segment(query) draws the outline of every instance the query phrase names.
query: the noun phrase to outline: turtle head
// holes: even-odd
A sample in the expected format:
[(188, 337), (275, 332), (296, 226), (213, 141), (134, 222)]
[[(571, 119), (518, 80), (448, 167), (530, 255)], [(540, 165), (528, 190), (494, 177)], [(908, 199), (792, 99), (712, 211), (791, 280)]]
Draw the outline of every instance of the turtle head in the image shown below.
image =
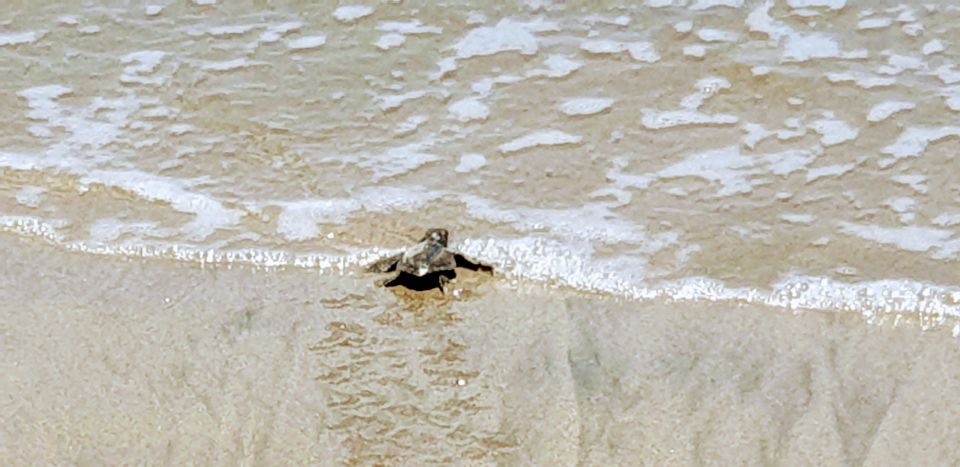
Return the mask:
[(433, 229), (428, 229), (421, 241), (421, 242), (426, 241), (434, 242), (446, 247), (448, 243), (448, 230), (439, 228), (435, 228)]

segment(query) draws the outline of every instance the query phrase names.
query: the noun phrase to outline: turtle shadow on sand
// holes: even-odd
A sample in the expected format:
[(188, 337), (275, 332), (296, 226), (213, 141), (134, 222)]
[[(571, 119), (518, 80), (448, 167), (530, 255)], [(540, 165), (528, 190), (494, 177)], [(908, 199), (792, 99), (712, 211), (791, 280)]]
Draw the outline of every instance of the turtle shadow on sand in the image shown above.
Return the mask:
[(416, 291), (426, 291), (439, 287), (441, 294), (446, 294), (446, 286), (457, 276), (456, 268), (493, 273), (493, 267), (472, 260), (459, 253), (448, 250), (448, 231), (444, 229), (429, 229), (417, 244), (401, 253), (378, 260), (367, 267), (367, 271), (377, 273), (398, 272), (395, 276), (386, 280), (378, 281), (378, 285), (389, 287), (403, 286), (408, 289)]

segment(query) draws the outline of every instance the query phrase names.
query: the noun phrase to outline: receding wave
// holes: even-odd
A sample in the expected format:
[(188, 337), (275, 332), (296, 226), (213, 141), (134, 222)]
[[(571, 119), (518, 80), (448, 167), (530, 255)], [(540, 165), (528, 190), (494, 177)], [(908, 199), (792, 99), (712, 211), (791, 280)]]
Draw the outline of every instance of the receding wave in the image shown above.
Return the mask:
[[(868, 319), (879, 319), (890, 313), (919, 316), (927, 324), (941, 324), (951, 317), (960, 317), (960, 288), (903, 279), (856, 282), (845, 282), (825, 277), (789, 275), (766, 288), (734, 287), (708, 277), (694, 277), (673, 281), (646, 281), (644, 277), (642, 260), (630, 261), (623, 258), (606, 261), (592, 261), (577, 253), (576, 248), (551, 241), (520, 239), (465, 239), (457, 245), (462, 251), (497, 266), (501, 280), (536, 282), (545, 286), (558, 286), (638, 300), (660, 299), (702, 301), (727, 301), (760, 304), (792, 310), (818, 310), (857, 313)], [(0, 229), (45, 240), (58, 247), (87, 254), (174, 260), (212, 266), (246, 265), (265, 268), (293, 267), (314, 269), (327, 274), (362, 274), (362, 266), (397, 250), (377, 248), (355, 249), (348, 253), (297, 253), (273, 249), (222, 249), (150, 242), (141, 242), (111, 245), (97, 244), (86, 241), (66, 241), (57, 229), (59, 224), (27, 216), (0, 216)]]

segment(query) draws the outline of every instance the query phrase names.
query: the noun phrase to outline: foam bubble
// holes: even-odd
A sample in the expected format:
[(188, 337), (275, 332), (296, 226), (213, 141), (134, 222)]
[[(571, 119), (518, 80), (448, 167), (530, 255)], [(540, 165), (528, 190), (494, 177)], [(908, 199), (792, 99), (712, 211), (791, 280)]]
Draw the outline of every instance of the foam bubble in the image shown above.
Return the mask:
[(289, 49), (300, 51), (318, 48), (326, 44), (326, 35), (321, 34), (317, 35), (305, 36), (295, 39), (287, 40), (286, 44)]
[(634, 60), (642, 62), (651, 63), (659, 61), (661, 57), (652, 43), (644, 41), (638, 42), (622, 42), (610, 40), (584, 40), (580, 46), (581, 50), (595, 54), (617, 54), (626, 51)]
[(583, 66), (583, 63), (560, 54), (552, 54), (543, 62), (547, 69), (538, 69), (529, 71), (527, 76), (543, 76), (551, 78), (561, 78), (569, 75)]
[(494, 87), (497, 84), (507, 84), (519, 82), (524, 79), (520, 77), (507, 75), (502, 75), (491, 78), (483, 78), (471, 84), (471, 90), (482, 97), (489, 97)]
[(651, 63), (659, 61), (661, 57), (654, 47), (653, 43), (644, 41), (642, 42), (635, 42), (627, 44), (627, 50), (632, 59), (640, 62)]
[(591, 15), (583, 18), (583, 22), (587, 24), (597, 24), (597, 23), (614, 25), (617, 26), (628, 26), (631, 22), (630, 16), (622, 15), (615, 17), (611, 17), (599, 15)]
[(806, 175), (806, 182), (809, 183), (821, 178), (828, 177), (836, 177), (847, 173), (853, 170), (856, 165), (855, 163), (849, 163), (845, 164), (838, 164), (822, 166), (809, 169)]
[(278, 202), (273, 204), (283, 208), (277, 220), (277, 231), (286, 239), (292, 241), (302, 241), (318, 237), (321, 233), (318, 224), (322, 223), (333, 224), (341, 224), (345, 222), (349, 214), (362, 208), (361, 202), (351, 199), (313, 199), (289, 202)]
[(922, 57), (909, 56), (896, 54), (890, 54), (887, 59), (887, 64), (877, 68), (878, 73), (886, 75), (895, 75), (907, 70), (922, 70), (926, 68), (926, 64)]
[(128, 234), (134, 234), (141, 238), (146, 235), (154, 234), (157, 230), (157, 224), (152, 222), (132, 223), (124, 222), (114, 218), (104, 218), (97, 221), (89, 229), (92, 243), (107, 244), (115, 241), (122, 236)]
[(418, 208), (428, 202), (441, 196), (440, 192), (429, 192), (420, 187), (406, 186), (382, 186), (365, 188), (353, 192), (349, 198), (327, 198), (290, 201), (268, 201), (249, 206), (250, 209), (259, 210), (267, 206), (281, 207), (281, 213), (278, 219), (277, 231), (286, 239), (292, 241), (303, 241), (317, 238), (322, 235), (320, 225), (342, 225), (348, 221), (349, 216), (360, 211), (385, 213), (399, 209), (409, 210)]
[(737, 33), (730, 31), (708, 28), (704, 28), (698, 31), (697, 36), (702, 40), (706, 42), (736, 42), (740, 36)]
[(591, 115), (603, 112), (611, 108), (615, 100), (608, 98), (575, 98), (565, 100), (559, 107), (560, 112), (566, 115), (573, 116), (578, 116)]
[(944, 51), (945, 47), (941, 40), (935, 39), (924, 44), (922, 48), (922, 53), (925, 55), (930, 55), (939, 53)]
[(880, 122), (899, 112), (913, 109), (917, 106), (914, 102), (901, 101), (884, 101), (873, 106), (866, 117), (869, 122)]
[(273, 43), (278, 41), (283, 38), (286, 34), (299, 30), (303, 25), (303, 23), (298, 21), (293, 21), (291, 22), (287, 22), (269, 25), (266, 30), (259, 36), (258, 41), (262, 43)]
[(833, 36), (825, 33), (812, 33), (808, 34), (792, 33), (787, 36), (784, 46), (783, 60), (789, 62), (800, 62), (824, 58), (834, 58), (855, 59), (864, 58), (868, 55), (865, 49), (849, 52), (843, 52), (839, 44)]
[(33, 43), (37, 41), (45, 35), (46, 31), (27, 31), (29, 32), (9, 33), (0, 34), (0, 47), (8, 46), (12, 46)]
[(458, 59), (466, 59), (471, 57), (493, 55), (498, 53), (515, 51), (523, 55), (535, 55), (539, 49), (537, 39), (531, 32), (526, 23), (516, 22), (509, 19), (503, 19), (494, 26), (486, 27), (479, 27), (470, 31), (467, 35), (455, 44), (454, 48)]
[(817, 217), (809, 214), (792, 214), (788, 213), (780, 215), (780, 218), (787, 222), (795, 224), (808, 225), (812, 224)]
[(775, 175), (785, 176), (802, 169), (818, 158), (823, 150), (819, 148), (815, 148), (810, 150), (800, 149), (789, 149), (778, 153), (766, 154), (761, 159), (769, 165), (768, 170)]
[(960, 112), (960, 86), (955, 86), (948, 88), (944, 88), (940, 95), (946, 98), (944, 102), (949, 109), (956, 112)]
[(885, 87), (894, 85), (897, 81), (893, 78), (879, 77), (851, 72), (832, 72), (827, 74), (827, 79), (832, 83), (839, 83), (852, 82), (857, 86), (866, 89), (870, 89), (878, 87)]
[(960, 225), (960, 213), (943, 213), (934, 218), (931, 222), (935, 225), (943, 227), (950, 227)]
[(150, 73), (154, 71), (167, 53), (163, 51), (149, 50), (130, 53), (121, 58), (121, 63), (128, 64), (135, 63), (126, 67), (124, 71), (131, 74)]
[(928, 187), (926, 186), (927, 176), (916, 174), (899, 174), (892, 177), (891, 178), (894, 182), (908, 186), (919, 194), (926, 194), (928, 191)]
[(845, 233), (882, 244), (892, 245), (904, 250), (918, 252), (927, 252), (935, 248), (943, 246), (945, 241), (952, 237), (952, 232), (948, 230), (929, 227), (912, 226), (896, 227), (886, 227), (870, 224), (859, 224), (847, 222), (842, 222), (839, 227)]
[(48, 120), (61, 114), (59, 107), (54, 101), (59, 98), (71, 93), (72, 89), (62, 85), (55, 84), (32, 87), (22, 90), (17, 95), (26, 99), (31, 110), (28, 114), (29, 118), (35, 120)]
[(766, 129), (763, 125), (750, 122), (742, 124), (742, 127), (746, 133), (741, 142), (748, 148), (752, 149), (761, 141), (775, 134), (775, 132)]
[(879, 17), (875, 18), (868, 18), (861, 20), (857, 24), (857, 30), (864, 30), (881, 29), (889, 27), (893, 24), (893, 19), (888, 17)]
[(16, 193), (15, 198), (18, 203), (26, 207), (35, 208), (39, 207), (42, 200), (42, 195), (47, 191), (45, 188), (33, 186), (24, 186)]
[(442, 33), (443, 29), (436, 26), (429, 26), (422, 24), (419, 20), (407, 21), (409, 22), (391, 21), (383, 22), (379, 23), (376, 29), (379, 31), (384, 32), (397, 33), (406, 35), (425, 34), (438, 34)]
[(507, 143), (499, 145), (499, 151), (505, 154), (521, 151), (532, 147), (573, 144), (578, 144), (582, 141), (582, 137), (566, 133), (562, 131), (553, 129), (540, 130), (515, 139)]
[(120, 77), (121, 82), (129, 84), (133, 83), (146, 84), (162, 84), (163, 78), (143, 76), (155, 72), (157, 68), (167, 53), (163, 51), (148, 50), (135, 52), (126, 55), (121, 58), (121, 63), (126, 64)]
[(718, 191), (718, 196), (727, 196), (752, 191), (753, 186), (761, 182), (757, 180), (751, 180), (752, 168), (756, 162), (754, 158), (741, 154), (737, 146), (723, 147), (694, 154), (681, 161), (659, 171), (658, 176), (665, 179), (687, 177), (695, 177), (718, 183), (723, 187)]
[(744, 0), (695, 0), (693, 4), (688, 7), (692, 10), (697, 11), (710, 9), (718, 7), (736, 8), (740, 8), (744, 5)]
[(915, 218), (914, 211), (916, 207), (916, 202), (913, 198), (905, 197), (896, 197), (885, 200), (881, 205), (888, 207), (898, 214), (901, 214), (900, 218), (901, 222), (907, 223), (912, 222)]
[(613, 54), (622, 52), (626, 50), (626, 43), (610, 40), (588, 40), (581, 43), (580, 49), (595, 54)]
[(443, 78), (449, 73), (457, 69), (456, 57), (447, 57), (442, 59), (437, 62), (438, 70), (430, 75), (430, 80), (438, 80)]
[(426, 152), (432, 145), (431, 141), (411, 143), (403, 146), (391, 148), (383, 152), (363, 155), (362, 160), (357, 165), (372, 172), (372, 181), (377, 182), (384, 179), (410, 172), (422, 166), (441, 159), (439, 156)]
[(395, 95), (378, 95), (374, 94), (374, 97), (377, 102), (378, 107), (385, 112), (391, 111), (400, 108), (406, 101), (422, 98), (428, 94), (428, 90), (417, 90)]
[(946, 64), (948, 65), (943, 65), (937, 68), (934, 73), (942, 82), (949, 85), (955, 83), (960, 82), (960, 71), (954, 70), (954, 64)]
[(341, 22), (347, 23), (351, 23), (357, 20), (373, 14), (375, 8), (365, 5), (344, 5), (335, 9), (333, 13), (334, 18)]
[(930, 143), (951, 137), (955, 137), (960, 136), (960, 127), (950, 126), (937, 127), (925, 126), (916, 126), (914, 127), (909, 127), (902, 131), (894, 143), (883, 148), (882, 153), (893, 157), (889, 159), (880, 160), (880, 166), (885, 168), (891, 165), (901, 158), (916, 157), (922, 154)]
[(236, 70), (258, 65), (267, 65), (263, 62), (254, 62), (245, 57), (244, 57), (223, 61), (207, 62), (202, 65), (202, 69), (210, 71), (224, 72)]
[(216, 26), (206, 29), (205, 33), (213, 37), (234, 36), (242, 35), (260, 28), (261, 24), (246, 24), (244, 25), (232, 25)]
[(465, 98), (451, 103), (448, 107), (448, 112), (457, 120), (463, 122), (478, 120), (486, 120), (490, 112), (489, 107), (479, 99), (475, 98)]
[(738, 117), (728, 114), (706, 114), (702, 112), (691, 110), (660, 111), (649, 109), (642, 109), (643, 116), (641, 120), (641, 124), (648, 129), (666, 129), (680, 126), (697, 125), (730, 125), (735, 124), (739, 121)]
[(24, 235), (37, 238), (42, 238), (55, 244), (64, 244), (64, 235), (57, 230), (68, 225), (67, 221), (61, 220), (56, 220), (46, 221), (40, 218), (32, 216), (24, 216), (0, 215), (0, 230), (12, 231)]
[(389, 33), (381, 36), (375, 44), (375, 46), (382, 50), (388, 50), (399, 46), (404, 44), (406, 40), (406, 36), (401, 34), (393, 33)]
[(831, 118), (824, 118), (811, 123), (810, 128), (821, 135), (820, 143), (826, 147), (837, 145), (856, 139), (859, 133), (858, 129), (855, 128), (843, 121)]
[(706, 53), (706, 48), (702, 45), (698, 44), (683, 46), (682, 52), (684, 56), (695, 58), (703, 58)]
[(912, 23), (902, 26), (901, 29), (905, 34), (909, 36), (914, 37), (920, 36), (923, 32), (924, 28), (923, 24), (916, 22), (917, 23)]
[(466, 173), (474, 171), (485, 166), (487, 162), (485, 157), (481, 154), (469, 153), (461, 156), (458, 164), (454, 170), (459, 173)]
[(765, 34), (773, 41), (778, 41), (783, 37), (793, 33), (793, 30), (783, 23), (775, 20), (770, 16), (769, 11), (774, 5), (773, 0), (766, 0), (748, 14), (746, 21), (749, 31)]
[(917, 18), (915, 10), (905, 4), (902, 4), (897, 7), (891, 8), (885, 11), (889, 13), (894, 13), (899, 11), (899, 15), (897, 16), (896, 21), (902, 23), (911, 23), (917, 21)]
[(400, 124), (398, 124), (394, 131), (398, 135), (405, 135), (416, 131), (421, 125), (430, 119), (424, 115), (413, 115)]
[(846, 5), (846, 0), (787, 0), (787, 4), (790, 8), (794, 9), (817, 8), (827, 8), (831, 10), (838, 10), (843, 9)]

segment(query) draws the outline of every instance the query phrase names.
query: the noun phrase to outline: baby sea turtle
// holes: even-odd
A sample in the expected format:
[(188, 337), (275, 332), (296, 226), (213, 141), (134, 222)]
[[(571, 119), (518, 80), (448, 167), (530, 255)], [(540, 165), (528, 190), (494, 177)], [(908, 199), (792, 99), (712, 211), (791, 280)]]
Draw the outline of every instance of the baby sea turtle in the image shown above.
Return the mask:
[(461, 254), (448, 250), (448, 230), (439, 228), (428, 229), (418, 244), (401, 253), (379, 260), (367, 267), (368, 272), (384, 273), (398, 271), (397, 276), (377, 283), (386, 287), (402, 285), (415, 290), (426, 290), (437, 287), (444, 293), (446, 284), (456, 276), (455, 268), (459, 267), (476, 271), (493, 272), (493, 267), (470, 260)]

